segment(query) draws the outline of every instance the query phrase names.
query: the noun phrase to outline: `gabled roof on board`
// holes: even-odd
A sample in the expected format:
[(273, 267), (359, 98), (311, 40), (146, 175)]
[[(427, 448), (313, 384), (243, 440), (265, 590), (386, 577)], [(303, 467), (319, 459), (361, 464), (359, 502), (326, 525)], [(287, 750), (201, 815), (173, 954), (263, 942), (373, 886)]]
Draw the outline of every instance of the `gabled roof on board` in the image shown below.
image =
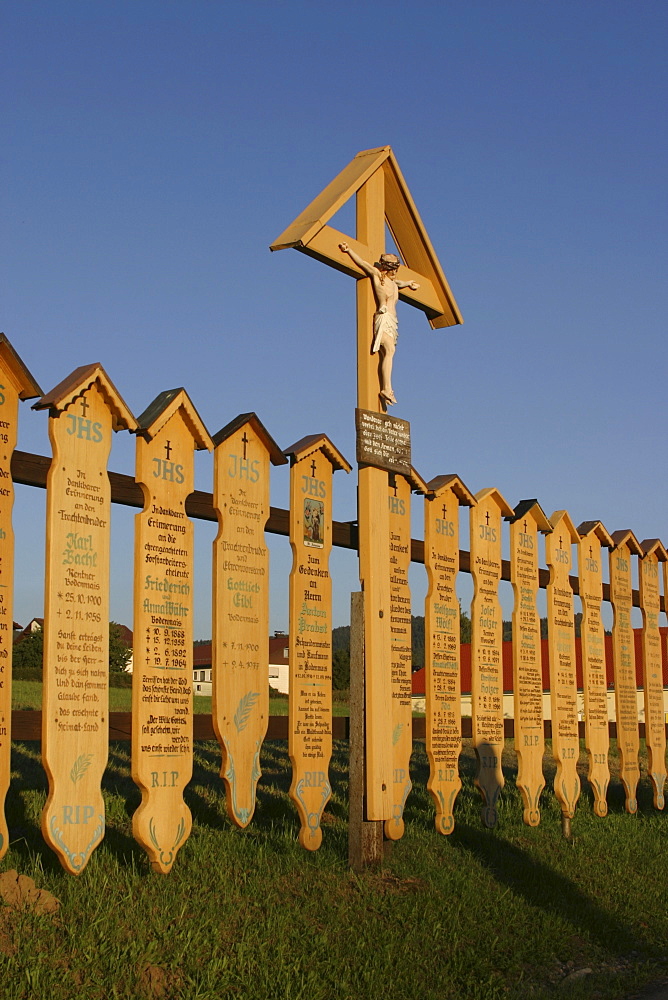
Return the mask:
[(314, 435), (306, 436), (284, 450), (284, 454), (291, 459), (291, 464), (303, 459), (321, 449), (330, 462), (335, 470), (341, 469), (349, 473), (352, 467), (325, 434), (316, 434)]
[(612, 533), (611, 537), (613, 542), (613, 547), (617, 548), (624, 544), (628, 545), (631, 554), (642, 556), (643, 552), (642, 548), (635, 535), (630, 529), (621, 529)]
[(189, 396), (183, 387), (161, 392), (137, 419), (137, 433), (149, 439), (154, 437), (178, 410), (182, 410), (185, 421), (192, 435), (196, 450), (212, 450), (213, 442), (206, 428)]
[(56, 416), (65, 410), (80, 395), (96, 382), (112, 413), (112, 425), (114, 430), (127, 429), (132, 432), (136, 431), (137, 423), (132, 413), (100, 363), (93, 363), (76, 369), (67, 377), (41, 398), (32, 408), (39, 410), (48, 408), (51, 416)]
[(43, 391), (34, 379), (22, 360), (4, 333), (0, 333), (0, 361), (8, 372), (14, 383), (20, 399), (24, 400), (38, 397), (42, 395)]
[(596, 536), (602, 545), (608, 548), (612, 548), (614, 544), (612, 539), (600, 520), (596, 520), (582, 522), (577, 528), (578, 533), (582, 538), (594, 532)]
[(570, 542), (575, 543), (579, 541), (579, 535), (570, 516), (566, 510), (557, 510), (550, 515), (549, 520), (551, 524), (552, 532), (556, 532), (558, 528), (567, 530), (570, 536)]
[(515, 508), (512, 516), (506, 518), (510, 523), (514, 523), (530, 512), (534, 519), (538, 530), (544, 533), (552, 530), (552, 526), (549, 520), (545, 514), (537, 499), (527, 499), (521, 501)]
[[(409, 474), (403, 474), (410, 486), (412, 491), (425, 496), (429, 491), (429, 487), (427, 483), (412, 465)], [(402, 473), (393, 473), (396, 475), (402, 475)]]
[(425, 312), (433, 329), (462, 323), (463, 319), (448, 283), (390, 146), (360, 151), (354, 158), (286, 229), (270, 247), (272, 251), (288, 248), (295, 248), (357, 278), (365, 276), (348, 257), (338, 250), (339, 243), (345, 241), (364, 259), (372, 252), (361, 243), (327, 225), (329, 220), (378, 170), (382, 170), (386, 223), (407, 268), (398, 272), (403, 280), (413, 280), (405, 271), (410, 270), (423, 279), (419, 290), (402, 289), (400, 297)]
[(221, 444), (236, 432), (246, 425), (250, 426), (267, 450), (271, 463), (275, 465), (287, 464), (287, 458), (254, 412), (240, 414), (217, 432), (212, 438), (215, 447)]
[(446, 489), (451, 489), (459, 501), (460, 505), (469, 506), (474, 506), (477, 502), (474, 496), (456, 474), (436, 476), (428, 483), (430, 499), (435, 499), (441, 495)]
[(655, 538), (656, 539), (646, 539), (641, 542), (640, 545), (643, 552), (643, 558), (648, 555), (654, 553), (660, 562), (664, 562), (668, 561), (668, 552), (659, 539)]
[(478, 505), (488, 499), (493, 498), (499, 507), (503, 517), (507, 517), (513, 515), (513, 509), (498, 490), (494, 488), (487, 488), (480, 491), (475, 494), (475, 499)]

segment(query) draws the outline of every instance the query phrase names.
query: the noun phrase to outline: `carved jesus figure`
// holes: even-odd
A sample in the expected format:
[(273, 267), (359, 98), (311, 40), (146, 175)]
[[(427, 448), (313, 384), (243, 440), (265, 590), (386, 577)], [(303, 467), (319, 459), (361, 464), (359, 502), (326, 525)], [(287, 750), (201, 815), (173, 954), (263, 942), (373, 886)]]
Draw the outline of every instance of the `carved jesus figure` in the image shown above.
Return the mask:
[(380, 397), (386, 405), (393, 405), (396, 401), (391, 383), (393, 361), (398, 333), (396, 309), (400, 289), (407, 287), (417, 291), (419, 284), (413, 281), (401, 281), (396, 278), (396, 273), (401, 262), (395, 254), (382, 254), (378, 262), (373, 265), (364, 260), (343, 241), (339, 246), (341, 251), (348, 254), (353, 261), (372, 281), (376, 302), (376, 311), (374, 315), (372, 353), (380, 353)]

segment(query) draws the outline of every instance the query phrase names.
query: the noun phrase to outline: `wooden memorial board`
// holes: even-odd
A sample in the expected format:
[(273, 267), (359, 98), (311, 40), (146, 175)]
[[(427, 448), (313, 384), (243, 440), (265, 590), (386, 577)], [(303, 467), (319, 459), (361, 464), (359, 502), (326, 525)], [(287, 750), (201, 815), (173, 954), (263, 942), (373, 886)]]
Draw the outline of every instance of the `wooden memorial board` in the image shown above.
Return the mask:
[(411, 458), (410, 422), (383, 413), (379, 413), (358, 408), (355, 413), (357, 437), (356, 446), (356, 459), (358, 463), (369, 465), (392, 472), (410, 476), (412, 471)]
[(637, 785), (640, 777), (639, 764), (639, 741), (635, 648), (632, 621), (632, 555), (641, 556), (643, 551), (631, 530), (620, 530), (612, 534), (614, 546), (610, 553), (610, 599), (613, 610), (612, 642), (615, 685), (615, 703), (618, 747), (620, 762), (620, 777), (625, 791), (627, 812), (634, 815), (637, 810)]
[(612, 540), (599, 520), (581, 523), (577, 529), (579, 535), (578, 548), (579, 594), (582, 603), (581, 640), (585, 720), (585, 743), (588, 755), (588, 779), (594, 795), (594, 813), (603, 818), (607, 815), (607, 789), (610, 777), (608, 756), (609, 739), (604, 628), (601, 619), (602, 585), (602, 546), (612, 547)]
[(213, 444), (195, 408), (183, 388), (162, 392), (138, 419), (136, 462), (136, 479), (145, 494), (145, 508), (135, 518), (134, 653), (132, 701), (132, 777), (142, 792), (141, 804), (133, 815), (133, 836), (147, 852), (153, 870), (167, 873), (191, 831), (191, 815), (182, 795), (192, 776), (193, 746), (192, 664), (193, 660), (193, 526), (185, 511), (185, 501), (194, 488), (194, 449), (212, 449)]
[(411, 561), (411, 488), (425, 494), (428, 486), (412, 469), (409, 477), (390, 474), (388, 500), (390, 523), (390, 612), (391, 656), (393, 781), (392, 786), (393, 816), (384, 823), (385, 836), (391, 840), (400, 839), (404, 831), (403, 811), (412, 786), (410, 778), (409, 768), (412, 751), (412, 630), (411, 597), (408, 575)]
[(608, 751), (610, 740), (608, 733), (608, 689), (605, 671), (605, 631), (601, 617), (601, 601), (603, 597), (603, 585), (601, 545), (611, 548), (612, 540), (600, 521), (584, 521), (578, 528), (578, 567), (582, 613), (580, 632), (582, 651), (582, 677), (584, 688), (585, 730), (585, 744), (589, 761), (587, 777), (594, 793), (594, 811), (597, 816), (608, 816), (607, 790), (610, 779), (610, 767), (608, 761)]
[(14, 542), (12, 515), (14, 500), (14, 487), (11, 472), (11, 458), (17, 442), (19, 401), (41, 396), (42, 392), (4, 334), (0, 334), (0, 860), (8, 849), (9, 838), (4, 806), (10, 780), (12, 685)]
[(460, 609), (456, 591), (456, 579), (459, 568), (459, 505), (473, 506), (476, 500), (458, 477), (452, 475), (438, 477), (430, 481), (424, 503), (424, 555), (428, 581), (428, 589), (425, 601), (425, 685), (426, 747), (429, 763), (428, 789), (435, 805), (435, 825), (438, 833), (449, 834), (454, 830), (454, 803), (461, 786), (459, 763), (461, 746)]
[(514, 605), (512, 615), (513, 688), (514, 692), (515, 748), (518, 760), (517, 784), (523, 799), (523, 820), (527, 825), (536, 826), (540, 823), (540, 796), (545, 785), (542, 763), (544, 752), (543, 700), (540, 618), (537, 607), (537, 596), (539, 585), (539, 557), (538, 532), (546, 533), (552, 529), (550, 523), (536, 500), (524, 500), (517, 506), (510, 520), (510, 558)]
[(577, 767), (579, 756), (579, 742), (573, 592), (570, 580), (572, 565), (572, 544), (578, 541), (579, 536), (567, 512), (561, 509), (549, 517), (553, 531), (546, 536), (546, 562), (550, 574), (547, 590), (548, 643), (550, 675), (552, 729), (552, 750), (557, 769), (554, 781), (555, 794), (560, 804), (563, 818), (569, 820), (573, 818), (581, 789)]
[(214, 481), (213, 504), (219, 520), (219, 530), (213, 545), (212, 713), (214, 729), (222, 750), (221, 777), (225, 780), (227, 813), (233, 822), (242, 829), (250, 822), (255, 808), (256, 785), (260, 776), (260, 751), (267, 729), (269, 713), (269, 551), (265, 543), (264, 529), (270, 510), (270, 464), (284, 464), (288, 461), (253, 412), (241, 415), (214, 436)]
[(66, 870), (78, 875), (105, 834), (105, 810), (100, 785), (108, 757), (109, 588), (109, 563), (111, 503), (107, 466), (114, 429), (135, 429), (135, 420), (99, 364), (79, 368), (35, 404), (35, 408), (49, 410), (49, 433), (53, 456), (47, 482), (42, 732), (42, 758), (49, 782), (49, 793), (42, 815), (42, 834)]
[(642, 541), (641, 546), (644, 554), (639, 563), (639, 594), (643, 621), (642, 642), (642, 658), (646, 739), (648, 758), (648, 772), (652, 782), (654, 807), (662, 810), (665, 804), (664, 789), (666, 778), (666, 747), (663, 672), (659, 615), (660, 610), (659, 563), (666, 563), (668, 553), (658, 538)]
[(300, 823), (299, 842), (307, 850), (317, 850), (322, 842), (321, 817), (331, 793), (328, 771), (332, 748), (332, 701), (331, 584), (329, 561), (332, 544), (332, 473), (339, 468), (349, 472), (351, 467), (325, 435), (315, 435), (301, 439), (284, 452), (291, 460), (290, 481), (290, 542), (294, 557), (289, 586), (289, 754), (292, 765), (291, 797), (297, 807)]
[(498, 590), (502, 569), (502, 517), (513, 515), (513, 510), (497, 490), (485, 489), (475, 494), (476, 504), (470, 512), (470, 558), (474, 592), (471, 609), (472, 637), (471, 651), (472, 717), (473, 742), (478, 764), (475, 782), (483, 797), (482, 820), (487, 827), (493, 827), (497, 821), (497, 803), (504, 781), (501, 763), (504, 744), (502, 646), (503, 631), (501, 606), (498, 597)]

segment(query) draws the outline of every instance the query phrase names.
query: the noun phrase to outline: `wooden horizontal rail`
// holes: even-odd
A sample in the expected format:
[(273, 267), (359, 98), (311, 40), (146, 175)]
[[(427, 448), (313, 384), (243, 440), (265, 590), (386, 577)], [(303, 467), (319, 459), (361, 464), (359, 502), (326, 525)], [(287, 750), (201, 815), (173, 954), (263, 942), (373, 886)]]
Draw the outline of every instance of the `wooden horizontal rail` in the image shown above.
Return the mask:
[[(11, 735), (13, 740), (24, 741), (41, 741), (41, 722), (42, 714), (40, 710), (13, 710)], [(131, 712), (109, 712), (109, 740), (126, 741), (131, 740)], [(216, 740), (211, 716), (204, 714), (194, 714), (194, 741)], [(270, 716), (266, 740), (288, 740), (288, 716)], [(332, 735), (334, 739), (349, 740), (349, 716), (333, 716), (332, 721)], [(414, 740), (424, 740), (426, 736), (426, 721), (424, 717), (414, 717), (412, 721), (412, 734)], [(472, 721), (470, 717), (463, 717), (461, 721), (462, 738), (472, 738)], [(514, 720), (505, 718), (504, 723), (504, 739), (514, 739)], [(544, 720), (544, 738), (551, 739), (552, 733), (551, 720)], [(616, 722), (609, 721), (609, 735), (611, 739), (616, 739)], [(579, 738), (585, 739), (585, 722), (578, 721)], [(645, 723), (639, 722), (639, 737), (645, 739)], [(668, 736), (668, 724), (666, 730)]]
[[(47, 457), (16, 450), (13, 454), (11, 464), (12, 477), (15, 483), (46, 489), (47, 476), (51, 460)], [(112, 502), (141, 509), (145, 506), (141, 488), (131, 476), (110, 471), (109, 475)], [(213, 505), (213, 494), (197, 490), (190, 494), (186, 502), (186, 513), (193, 518), (217, 522), (217, 517)], [(335, 546), (358, 551), (358, 526), (356, 521), (342, 522), (333, 520), (332, 525), (332, 541)], [(270, 533), (289, 536), (289, 510), (272, 506), (265, 528)], [(411, 561), (424, 564), (424, 542), (419, 539), (411, 539)], [(460, 549), (459, 570), (471, 574), (470, 553)], [(502, 559), (501, 579), (511, 581), (510, 562)], [(549, 580), (549, 570), (539, 569), (539, 587), (545, 589)], [(570, 576), (570, 583), (574, 593), (579, 595), (579, 581), (577, 576)], [(603, 601), (610, 601), (609, 585), (603, 583)], [(640, 608), (639, 592), (633, 589), (632, 604)], [(666, 611), (664, 596), (660, 598), (660, 609)]]

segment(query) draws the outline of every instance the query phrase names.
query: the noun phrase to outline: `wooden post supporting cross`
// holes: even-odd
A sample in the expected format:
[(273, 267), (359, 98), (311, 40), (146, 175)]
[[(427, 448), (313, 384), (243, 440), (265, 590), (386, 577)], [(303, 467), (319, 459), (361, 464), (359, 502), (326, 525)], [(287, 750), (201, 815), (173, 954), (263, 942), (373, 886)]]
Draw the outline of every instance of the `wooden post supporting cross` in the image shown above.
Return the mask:
[[(385, 248), (386, 223), (404, 263), (386, 281), (398, 276), (399, 298), (425, 312), (433, 329), (459, 324), (463, 320), (390, 147), (361, 151), (270, 247), (274, 250), (293, 247), (357, 279), (357, 408), (383, 414), (390, 399), (380, 396), (386, 376), (380, 372), (383, 350), (373, 354), (374, 319), (378, 306), (374, 285), (382, 273), (371, 263), (380, 260)], [(382, 468), (359, 464), (358, 510), (360, 578), (364, 594), (364, 622), (366, 819), (387, 820), (393, 816), (392, 694), (391, 673), (389, 509), (388, 504), (388, 472)], [(357, 225), (354, 239), (326, 224), (351, 196), (356, 195)]]

